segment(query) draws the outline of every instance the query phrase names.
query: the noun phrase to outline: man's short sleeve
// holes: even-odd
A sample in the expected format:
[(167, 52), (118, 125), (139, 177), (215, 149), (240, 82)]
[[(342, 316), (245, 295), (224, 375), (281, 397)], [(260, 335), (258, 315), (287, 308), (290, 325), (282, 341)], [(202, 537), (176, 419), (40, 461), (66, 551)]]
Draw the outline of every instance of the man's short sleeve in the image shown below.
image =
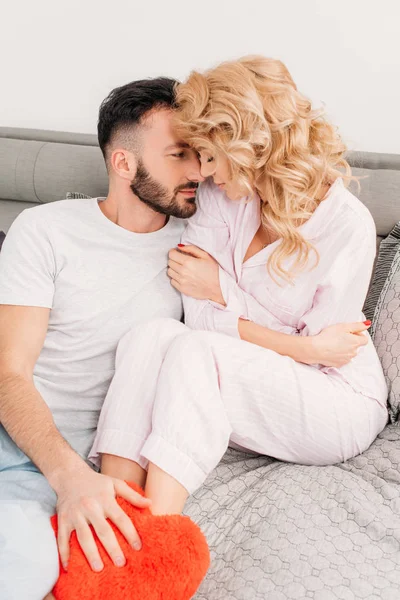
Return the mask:
[(0, 254), (0, 304), (46, 307), (52, 308), (53, 304), (55, 273), (56, 273), (54, 251), (49, 236), (49, 231), (46, 223), (42, 221), (35, 208), (25, 210), (15, 219), (6, 236)]

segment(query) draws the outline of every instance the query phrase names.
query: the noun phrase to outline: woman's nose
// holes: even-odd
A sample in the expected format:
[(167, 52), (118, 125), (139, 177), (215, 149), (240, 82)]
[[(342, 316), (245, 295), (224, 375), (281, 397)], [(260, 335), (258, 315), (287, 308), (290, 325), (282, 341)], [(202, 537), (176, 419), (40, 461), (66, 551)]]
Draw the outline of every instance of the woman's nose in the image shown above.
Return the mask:
[(201, 166), (198, 161), (194, 161), (191, 165), (189, 180), (197, 181), (199, 182), (204, 181), (205, 177), (202, 175), (201, 170)]
[(212, 176), (215, 172), (215, 167), (210, 163), (201, 163), (200, 167), (200, 171), (203, 178), (206, 178)]

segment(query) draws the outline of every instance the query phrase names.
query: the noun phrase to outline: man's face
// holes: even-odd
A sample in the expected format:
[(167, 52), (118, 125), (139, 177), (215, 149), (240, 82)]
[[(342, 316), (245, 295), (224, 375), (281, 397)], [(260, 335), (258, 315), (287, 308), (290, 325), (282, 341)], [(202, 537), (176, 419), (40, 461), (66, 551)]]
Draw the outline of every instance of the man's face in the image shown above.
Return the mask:
[(200, 173), (200, 164), (196, 152), (177, 138), (172, 127), (172, 110), (163, 109), (155, 112), (148, 117), (144, 124), (141, 134), (142, 146), (135, 178), (131, 183), (131, 190), (139, 199), (159, 213), (174, 216), (180, 218), (190, 218), (196, 211), (196, 205), (195, 201), (198, 184), (203, 178)]

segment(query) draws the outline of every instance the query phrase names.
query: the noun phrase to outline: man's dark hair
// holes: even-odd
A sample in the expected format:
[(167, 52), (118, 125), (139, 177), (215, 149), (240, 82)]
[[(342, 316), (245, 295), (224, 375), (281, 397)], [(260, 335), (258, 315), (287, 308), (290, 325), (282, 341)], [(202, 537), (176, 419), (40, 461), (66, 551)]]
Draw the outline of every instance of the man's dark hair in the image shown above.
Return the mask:
[(141, 123), (144, 116), (154, 109), (163, 108), (173, 108), (175, 103), (175, 86), (178, 82), (172, 79), (164, 77), (134, 81), (123, 86), (113, 89), (100, 106), (98, 124), (98, 142), (104, 157), (107, 163), (107, 147), (116, 133)]

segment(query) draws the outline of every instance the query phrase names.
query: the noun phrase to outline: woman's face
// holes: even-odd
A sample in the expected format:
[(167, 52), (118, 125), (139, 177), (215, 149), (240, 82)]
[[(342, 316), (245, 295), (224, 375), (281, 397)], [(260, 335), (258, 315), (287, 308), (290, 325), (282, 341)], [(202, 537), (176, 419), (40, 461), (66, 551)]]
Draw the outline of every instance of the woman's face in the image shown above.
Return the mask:
[(200, 163), (200, 169), (202, 177), (212, 177), (216, 185), (225, 192), (229, 199), (233, 200), (237, 200), (244, 196), (243, 192), (232, 177), (230, 171), (228, 159), (220, 153), (213, 155), (208, 150), (200, 149), (198, 152)]

